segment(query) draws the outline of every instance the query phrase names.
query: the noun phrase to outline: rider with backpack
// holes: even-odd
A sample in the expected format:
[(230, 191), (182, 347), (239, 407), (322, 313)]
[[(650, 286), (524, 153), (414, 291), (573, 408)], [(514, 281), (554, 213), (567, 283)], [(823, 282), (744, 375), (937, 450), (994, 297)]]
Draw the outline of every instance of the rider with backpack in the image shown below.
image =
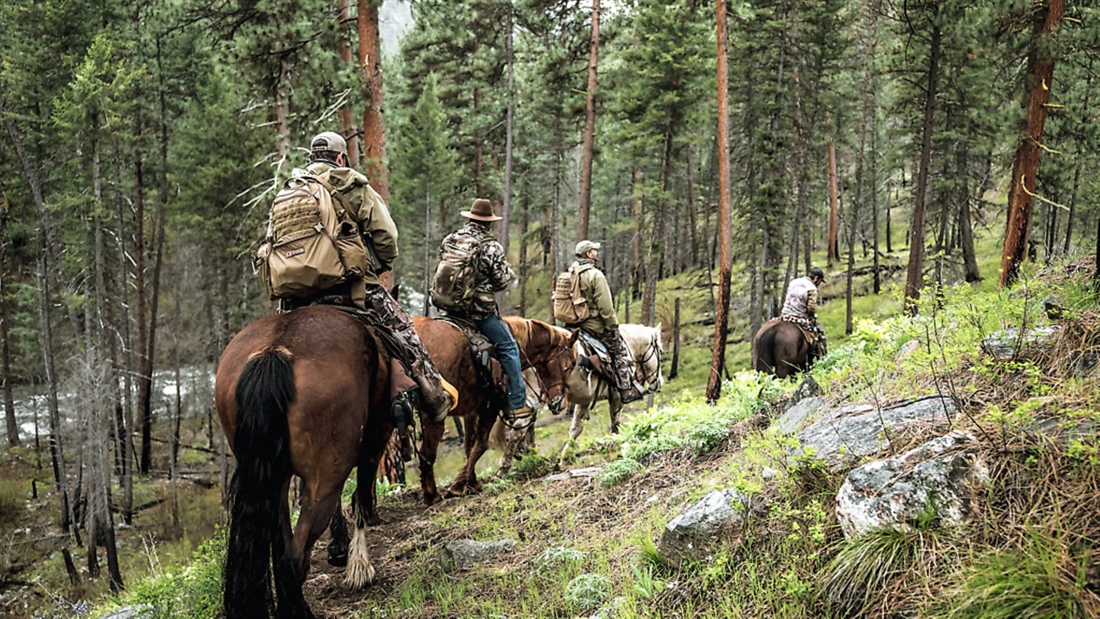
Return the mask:
[(635, 378), (635, 365), (618, 330), (618, 321), (613, 305), (613, 299), (605, 274), (597, 267), (599, 243), (583, 239), (575, 247), (575, 260), (566, 272), (558, 276), (553, 300), (555, 316), (571, 328), (580, 328), (596, 338), (606, 346), (611, 357), (615, 383), (623, 403), (628, 403), (642, 398), (642, 387)]
[(379, 275), (391, 269), (398, 255), (396, 226), (381, 196), (372, 188), (364, 175), (348, 167), (347, 143), (335, 132), (323, 132), (312, 138), (310, 150), (310, 163), (304, 171), (298, 169), (273, 201), (267, 241), (257, 254), (263, 277), (273, 298), (279, 298), (282, 312), (316, 303), (352, 306), (369, 312), (371, 320), (399, 335), (407, 345), (404, 351), (414, 381), (420, 389), (420, 399), (429, 416), (437, 422), (444, 420), (455, 404), (455, 396), (444, 388), (442, 378), (424, 347), (409, 317), (380, 283)]
[(495, 215), (489, 200), (479, 198), (474, 201), (470, 210), (459, 213), (468, 220), (461, 228), (445, 237), (440, 245), (440, 261), (432, 284), (432, 303), (448, 315), (472, 322), (482, 334), (494, 344), (494, 355), (500, 364), (507, 378), (507, 402), (512, 420), (530, 415), (534, 410), (526, 401), (526, 387), (522, 376), (519, 348), (507, 325), (500, 316), (495, 293), (506, 290), (515, 280), (515, 275), (507, 260), (504, 248), (493, 236), (490, 224), (503, 218)]

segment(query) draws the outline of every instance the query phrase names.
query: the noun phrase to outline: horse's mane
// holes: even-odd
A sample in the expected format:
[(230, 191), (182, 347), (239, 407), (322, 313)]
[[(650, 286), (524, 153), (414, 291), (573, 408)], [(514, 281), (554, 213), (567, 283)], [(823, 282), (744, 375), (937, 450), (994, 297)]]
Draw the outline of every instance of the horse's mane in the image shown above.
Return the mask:
[(508, 324), (520, 348), (528, 350), (532, 347), (540, 348), (544, 346), (550, 348), (556, 348), (565, 344), (571, 335), (570, 331), (557, 327), (536, 319), (528, 319), (517, 316), (505, 316), (504, 319)]

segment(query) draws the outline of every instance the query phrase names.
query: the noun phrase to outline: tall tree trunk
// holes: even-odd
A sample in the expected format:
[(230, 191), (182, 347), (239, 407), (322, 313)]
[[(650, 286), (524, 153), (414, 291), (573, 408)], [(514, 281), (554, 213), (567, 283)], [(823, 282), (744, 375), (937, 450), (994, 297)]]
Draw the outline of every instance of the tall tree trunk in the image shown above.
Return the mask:
[(519, 297), (517, 311), (519, 316), (526, 316), (527, 270), (527, 264), (528, 260), (527, 251), (527, 238), (529, 227), (529, 210), (530, 206), (527, 192), (523, 192), (523, 208), (521, 209), (519, 238), (518, 261)]
[(642, 186), (644, 175), (640, 167), (636, 163), (633, 174), (632, 195), (632, 211), (633, 231), (631, 249), (631, 297), (638, 298), (642, 279), (641, 235), (642, 227)]
[(829, 138), (828, 149), (829, 181), (829, 200), (830, 208), (829, 212), (827, 246), (827, 263), (831, 268), (838, 260), (838, 226), (839, 222), (838, 207), (838, 189), (836, 157), (833, 139), (832, 122), (831, 117), (827, 122), (827, 129)]
[(1019, 266), (1026, 256), (1033, 194), (1035, 189), (1047, 105), (1049, 101), (1054, 70), (1054, 60), (1047, 44), (1050, 34), (1059, 28), (1063, 19), (1066, 0), (1047, 0), (1045, 19), (1036, 22), (1036, 37), (1028, 58), (1029, 72), (1032, 77), (1032, 87), (1029, 100), (1025, 134), (1019, 142), (1014, 158), (1008, 204), (1008, 216), (999, 283), (1003, 287), (1013, 284), (1019, 273)]
[[(38, 213), (40, 253), (38, 259), (38, 275), (40, 288), (39, 303), (40, 333), (47, 386), (47, 396), (50, 424), (50, 433), (48, 439), (54, 476), (61, 499), (61, 529), (68, 534), (73, 520), (72, 504), (70, 498), (61, 437), (61, 424), (57, 392), (58, 380), (53, 342), (51, 311), (51, 295), (52, 285), (50, 279), (51, 266), (48, 259), (52, 252), (50, 243), (53, 236), (50, 227), (50, 220), (38, 176), (27, 155), (13, 120), (8, 117), (4, 122), (30, 188)], [(0, 118), (6, 115), (3, 97), (0, 95)]]
[[(515, 107), (514, 86), (514, 68), (513, 13), (510, 1), (509, 10), (508, 31), (506, 39), (507, 55), (507, 91), (506, 124), (505, 166), (504, 175), (504, 193), (502, 202), (501, 223), (501, 242), (507, 256), (510, 245), (509, 229), (512, 197), (514, 111)], [(508, 291), (502, 291), (497, 294), (498, 307), (503, 308), (507, 307), (504, 301)]]
[(924, 237), (926, 199), (932, 143), (932, 126), (934, 117), (941, 49), (941, 31), (933, 14), (933, 26), (929, 54), (928, 79), (925, 100), (918, 174), (916, 181), (913, 212), (910, 233), (910, 248), (905, 295), (905, 312), (910, 315), (916, 315), (919, 301), (923, 275)]
[(123, 347), (121, 367), (122, 383), (121, 410), (117, 411), (122, 465), (121, 483), (123, 490), (123, 502), (121, 508), (123, 522), (128, 525), (132, 524), (134, 447), (133, 446), (133, 416), (132, 393), (133, 360), (129, 311), (129, 287), (127, 279), (129, 264), (126, 249), (125, 203), (121, 194), (121, 170), (123, 162), (117, 139), (113, 141), (114, 155), (114, 180), (117, 189), (115, 193), (118, 273), (119, 280), (118, 299), (120, 309), (118, 330)]
[(138, 470), (143, 474), (148, 475), (151, 459), (151, 410), (146, 401), (151, 389), (145, 369), (148, 362), (148, 315), (145, 273), (146, 269), (145, 261), (144, 200), (144, 166), (141, 139), (142, 120), (139, 116), (137, 124), (137, 138), (135, 148), (135, 193), (134, 236), (135, 240), (134, 255), (134, 269), (136, 285), (137, 309), (136, 319), (138, 334), (137, 350), (138, 380), (138, 405), (141, 435), (141, 451)]
[(363, 115), (363, 147), (366, 172), (372, 186), (381, 196), (385, 202), (389, 204), (388, 175), (385, 165), (386, 149), (385, 125), (382, 114), (383, 96), (383, 86), (381, 48), (378, 17), (380, 0), (358, 0), (359, 60), (359, 67), (363, 77), (364, 86), (362, 96), (366, 103)]
[(591, 25), (586, 102), (585, 123), (583, 139), (580, 193), (578, 215), (578, 241), (589, 237), (589, 228), (595, 119), (595, 95), (597, 84), (597, 69), (598, 63), (600, 0), (592, 0)]
[[(340, 109), (341, 127), (341, 133), (345, 137), (348, 149), (349, 165), (353, 168), (358, 168), (360, 161), (358, 130), (354, 124), (352, 107), (350, 103), (345, 105)], [(347, 26), (351, 22), (348, 0), (338, 0), (338, 9), (341, 37), (339, 43), (339, 52), (342, 62), (348, 66), (355, 66), (351, 46), (351, 42)]]
[[(20, 446), (19, 429), (16, 416), (13, 393), (10, 363), (10, 344), (8, 322), (8, 309), (7, 296), (4, 284), (6, 274), (4, 268), (5, 243), (0, 242), (0, 387), (4, 403), (7, 440), (9, 447)], [(4, 215), (4, 226), (6, 230), (6, 214)]]
[[(1084, 150), (1078, 142), (1077, 151), (1078, 155), (1076, 159), (1074, 178), (1067, 219), (1063, 250), (1063, 255), (1069, 255), (1071, 244), (1072, 232), (1080, 186), (1080, 180), (1084, 156)], [(1087, 68), (1088, 77), (1086, 83), (1082, 109), (1086, 110), (1090, 109), (1091, 89), (1094, 77), (1092, 69), (1093, 65), (1092, 57), (1090, 57)]]
[(880, 257), (879, 244), (879, 217), (878, 198), (879, 192), (877, 171), (878, 167), (877, 135), (878, 131), (877, 114), (877, 80), (872, 78), (871, 116), (872, 116), (870, 155), (870, 178), (872, 221), (872, 241), (871, 245), (874, 271), (873, 278), (873, 291), (877, 296), (881, 291)]
[(700, 256), (706, 255), (705, 247), (700, 249), (700, 241), (705, 242), (705, 234), (701, 239), (698, 230), (698, 222), (697, 205), (695, 197), (694, 168), (691, 145), (688, 145), (685, 150), (686, 164), (686, 199), (688, 233), (688, 240), (690, 247), (690, 268), (697, 268), (700, 264)]
[(731, 226), (728, 103), (727, 29), (726, 18), (726, 0), (717, 0), (716, 13), (717, 53), (717, 117), (719, 185), (718, 210), (718, 223), (720, 251), (717, 305), (715, 311), (715, 331), (710, 372), (706, 389), (707, 403), (716, 404), (721, 392), (721, 381), (725, 368), (725, 353), (728, 330), (728, 318), (732, 256), (732, 233)]
[(282, 177), (289, 168), (288, 158), (291, 152), (291, 134), (289, 125), (290, 109), (290, 98), (292, 87), (290, 80), (290, 76), (292, 68), (287, 60), (283, 59), (280, 63), (280, 70), (276, 86), (275, 112), (276, 116), (277, 152), (279, 158), (279, 164), (276, 172)]

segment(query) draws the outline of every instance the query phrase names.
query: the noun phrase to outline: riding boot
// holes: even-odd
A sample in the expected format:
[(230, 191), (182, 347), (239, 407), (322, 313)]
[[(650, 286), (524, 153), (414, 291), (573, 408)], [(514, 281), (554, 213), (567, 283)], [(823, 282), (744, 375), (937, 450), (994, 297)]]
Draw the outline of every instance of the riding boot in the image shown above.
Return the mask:
[(413, 378), (420, 389), (420, 400), (431, 420), (435, 422), (443, 422), (451, 411), (457, 406), (457, 390), (437, 374), (424, 373)]

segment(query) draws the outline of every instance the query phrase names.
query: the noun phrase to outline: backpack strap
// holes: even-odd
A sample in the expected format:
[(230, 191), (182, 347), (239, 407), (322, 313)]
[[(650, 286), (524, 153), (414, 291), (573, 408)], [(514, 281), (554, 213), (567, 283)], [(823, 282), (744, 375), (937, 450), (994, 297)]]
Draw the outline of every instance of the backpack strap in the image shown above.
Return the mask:
[(309, 176), (328, 191), (330, 195), (340, 206), (345, 213), (337, 213), (339, 219), (343, 220), (343, 214), (350, 213), (350, 208), (347, 202), (346, 196), (334, 188), (334, 186), (327, 180), (327, 172), (317, 176)]

